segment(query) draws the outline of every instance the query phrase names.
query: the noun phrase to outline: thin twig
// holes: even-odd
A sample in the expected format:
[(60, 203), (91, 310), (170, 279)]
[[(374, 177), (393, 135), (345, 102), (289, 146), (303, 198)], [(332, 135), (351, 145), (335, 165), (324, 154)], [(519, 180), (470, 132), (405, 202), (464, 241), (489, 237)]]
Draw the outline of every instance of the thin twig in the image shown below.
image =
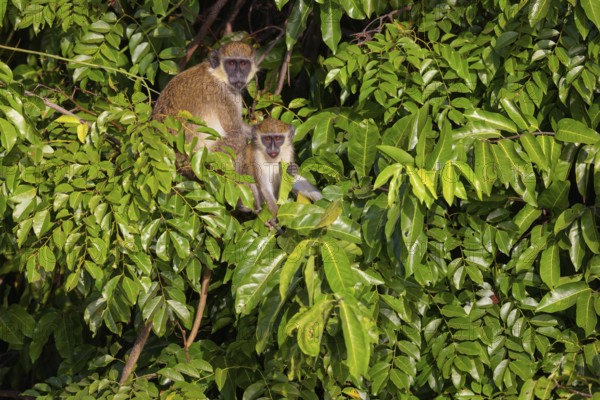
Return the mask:
[(191, 42), (186, 52), (186, 56), (179, 61), (179, 69), (183, 70), (185, 66), (189, 61), (194, 53), (198, 48), (202, 42), (208, 31), (214, 22), (222, 8), (227, 4), (227, 0), (219, 0), (214, 3), (212, 7), (208, 10), (208, 14), (199, 31), (195, 38)]
[(128, 359), (122, 371), (121, 377), (118, 384), (122, 385), (126, 382), (133, 371), (136, 363), (139, 358), (147, 340), (153, 324), (151, 320), (141, 327), (135, 342), (132, 348)]
[[(386, 14), (376, 18), (369, 22), (365, 28), (360, 32), (350, 35), (354, 37), (353, 41), (356, 41), (358, 45), (362, 45), (365, 42), (371, 40), (374, 34), (378, 33), (382, 30), (384, 25), (384, 21), (386, 18), (391, 22), (393, 22), (393, 16), (397, 14), (401, 14), (402, 12), (409, 11), (412, 7), (412, 5), (408, 5), (400, 9), (394, 10)], [(375, 29), (368, 29), (376, 23), (377, 21), (379, 24)]]
[[(280, 32), (278, 36), (274, 39), (267, 49), (263, 52), (261, 56), (257, 61), (257, 65), (259, 66), (267, 55), (269, 54), (277, 43), (285, 33), (285, 30), (281, 28), (276, 26), (271, 26), (280, 30)], [(258, 32), (254, 32), (253, 35), (254, 35)]]
[(279, 95), (283, 89), (283, 87), (287, 74), (292, 53), (292, 49), (291, 49), (286, 52), (285, 57), (280, 70), (279, 80), (277, 88), (275, 92), (274, 91), (274, 95)]
[(78, 119), (80, 124), (87, 124), (87, 122), (72, 112), (52, 102), (46, 98), (38, 95), (25, 89), (24, 94), (31, 97), (36, 97), (42, 100), (46, 106), (62, 114), (67, 116), (71, 116)]
[(231, 29), (233, 22), (236, 18), (245, 2), (245, 0), (237, 0), (230, 13), (229, 12), (229, 16), (225, 22), (222, 26), (219, 31), (225, 31), (228, 29), (232, 30)]
[[(492, 141), (510, 140), (519, 139), (523, 136), (523, 134), (519, 134), (517, 135), (509, 136), (496, 139), (492, 139)], [(536, 132), (531, 133), (536, 136), (539, 135), (551, 136), (555, 136), (555, 133), (553, 132), (543, 132), (540, 131)]]
[(592, 398), (593, 396), (592, 394), (583, 392), (567, 386), (557, 383), (557, 387), (564, 389), (574, 394), (576, 394), (586, 398)]
[[(86, 124), (91, 127), (91, 124), (75, 114), (71, 111), (67, 110), (66, 109), (44, 97), (27, 90), (23, 91), (26, 96), (39, 98), (43, 101), (46, 106), (58, 112), (58, 113), (76, 118), (80, 124)], [(105, 132), (106, 139), (113, 144), (119, 147), (121, 146), (120, 140), (113, 136)]]
[(189, 363), (189, 348), (195, 340), (199, 330), (201, 323), (202, 318), (207, 301), (208, 289), (210, 282), (212, 271), (209, 267), (204, 267), (204, 269), (201, 284), (201, 290), (199, 302), (197, 311), (193, 325), (192, 329), (186, 342), (185, 343), (185, 350), (186, 358)]

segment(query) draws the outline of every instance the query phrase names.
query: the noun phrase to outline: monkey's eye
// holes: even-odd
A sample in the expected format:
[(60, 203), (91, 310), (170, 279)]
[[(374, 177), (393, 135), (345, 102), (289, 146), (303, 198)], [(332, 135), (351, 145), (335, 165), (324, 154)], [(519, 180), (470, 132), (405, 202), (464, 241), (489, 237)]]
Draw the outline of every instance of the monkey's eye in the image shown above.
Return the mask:
[(228, 66), (234, 67), (236, 63), (235, 62), (234, 60), (230, 60), (226, 63), (228, 63)]
[(247, 62), (243, 60), (239, 62), (240, 66), (241, 67), (245, 67), (247, 63), (245, 63)]
[(283, 144), (284, 138), (280, 136), (276, 137), (275, 140), (276, 144), (280, 145)]

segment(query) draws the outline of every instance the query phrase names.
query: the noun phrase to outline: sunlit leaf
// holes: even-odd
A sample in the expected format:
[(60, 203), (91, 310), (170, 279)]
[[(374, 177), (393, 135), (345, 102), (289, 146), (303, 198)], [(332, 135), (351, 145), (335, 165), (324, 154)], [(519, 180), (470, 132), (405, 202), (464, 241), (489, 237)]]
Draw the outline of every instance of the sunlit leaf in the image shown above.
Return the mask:
[(586, 283), (582, 282), (571, 282), (560, 286), (545, 295), (541, 300), (535, 311), (538, 312), (545, 312), (552, 313), (564, 310), (576, 304), (578, 296), (583, 296), (590, 292), (590, 289)]

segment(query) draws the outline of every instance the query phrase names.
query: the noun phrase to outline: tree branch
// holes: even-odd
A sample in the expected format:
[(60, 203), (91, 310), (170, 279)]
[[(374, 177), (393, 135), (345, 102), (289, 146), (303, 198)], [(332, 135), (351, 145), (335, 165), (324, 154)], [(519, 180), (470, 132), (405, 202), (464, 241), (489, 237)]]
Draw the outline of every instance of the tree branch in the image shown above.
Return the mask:
[(198, 48), (202, 42), (208, 31), (214, 22), (222, 8), (227, 4), (227, 0), (219, 0), (214, 3), (212, 7), (208, 10), (208, 14), (199, 31), (195, 38), (191, 42), (186, 52), (186, 56), (179, 61), (179, 69), (183, 70), (186, 65), (189, 61), (194, 53)]
[[(489, 140), (492, 141), (497, 142), (503, 140), (512, 140), (521, 138), (524, 134), (518, 134), (516, 135), (510, 136)], [(539, 131), (537, 132), (533, 132), (532, 134), (536, 136), (540, 135), (553, 136), (556, 134), (553, 132), (545, 132)]]
[[(27, 90), (23, 91), (26, 96), (39, 98), (43, 101), (46, 106), (54, 110), (63, 115), (74, 117), (78, 120), (80, 124), (86, 124), (91, 127), (91, 124), (83, 119), (72, 112), (64, 108), (44, 97)], [(121, 147), (121, 143), (120, 140), (109, 134), (105, 133), (107, 140), (116, 146)]]
[(201, 290), (199, 302), (197, 311), (193, 325), (192, 329), (190, 332), (189, 336), (185, 342), (185, 351), (187, 360), (189, 361), (189, 348), (195, 340), (199, 330), (201, 323), (202, 318), (207, 301), (208, 289), (210, 282), (212, 272), (210, 268), (204, 267), (201, 285)]
[(274, 94), (277, 95), (281, 94), (285, 80), (285, 79), (289, 72), (289, 65), (291, 58), (292, 53), (292, 49), (291, 49), (286, 52), (285, 57), (280, 70), (279, 80), (277, 88)]
[(126, 382), (133, 371), (136, 364), (148, 338), (148, 337), (153, 325), (152, 320), (143, 325), (139, 332), (135, 342), (132, 348), (128, 359), (122, 371), (121, 377), (118, 384), (122, 385)]
[(38, 95), (25, 89), (24, 94), (31, 97), (36, 97), (42, 100), (46, 106), (62, 114), (67, 116), (71, 116), (78, 119), (81, 124), (87, 124), (87, 122), (72, 112), (52, 102), (46, 98)]

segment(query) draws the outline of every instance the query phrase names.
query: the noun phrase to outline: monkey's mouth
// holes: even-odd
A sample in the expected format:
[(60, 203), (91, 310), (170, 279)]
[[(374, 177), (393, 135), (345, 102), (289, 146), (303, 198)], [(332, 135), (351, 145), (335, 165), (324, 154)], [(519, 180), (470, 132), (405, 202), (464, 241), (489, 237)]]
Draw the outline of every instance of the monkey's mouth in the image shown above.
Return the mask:
[(241, 90), (245, 87), (245, 82), (241, 81), (234, 81), (236, 82), (231, 82), (231, 85), (235, 87), (236, 89)]
[(267, 154), (272, 158), (276, 158), (277, 157), (279, 153), (277, 152), (271, 152)]

